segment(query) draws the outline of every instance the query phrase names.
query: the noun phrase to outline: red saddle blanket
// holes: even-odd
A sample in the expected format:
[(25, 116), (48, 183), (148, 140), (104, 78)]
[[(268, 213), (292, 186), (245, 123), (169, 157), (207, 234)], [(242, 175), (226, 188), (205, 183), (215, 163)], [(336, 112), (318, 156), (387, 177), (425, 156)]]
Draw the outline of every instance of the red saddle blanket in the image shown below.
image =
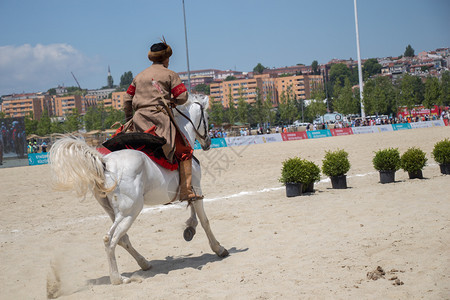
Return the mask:
[(178, 162), (170, 163), (165, 157), (161, 147), (167, 142), (164, 138), (153, 135), (149, 133), (133, 132), (127, 133), (119, 133), (103, 143), (104, 148), (99, 148), (97, 149), (100, 153), (105, 154), (115, 151), (126, 149), (131, 149), (143, 152), (156, 163), (165, 168), (173, 171), (178, 169)]

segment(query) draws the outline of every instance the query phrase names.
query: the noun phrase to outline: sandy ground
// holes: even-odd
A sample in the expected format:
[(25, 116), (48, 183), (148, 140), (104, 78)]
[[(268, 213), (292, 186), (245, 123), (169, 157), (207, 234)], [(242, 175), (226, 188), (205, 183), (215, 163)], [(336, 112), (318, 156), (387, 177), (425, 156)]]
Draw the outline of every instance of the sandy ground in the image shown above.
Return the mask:
[[(185, 242), (182, 236), (185, 220), (190, 216), (184, 205), (147, 209), (139, 216), (129, 232), (132, 243), (154, 266), (148, 271), (142, 271), (131, 257), (119, 246), (116, 251), (120, 273), (133, 278), (130, 284), (115, 286), (110, 285), (106, 258), (102, 238), (111, 223), (92, 196), (81, 202), (73, 194), (51, 191), (49, 165), (19, 167), (0, 170), (0, 199), (1, 207), (0, 230), (0, 299), (47, 299), (47, 283), (61, 282), (58, 292), (61, 299), (399, 299), (450, 299), (450, 200), (449, 192), (450, 176), (441, 175), (438, 166), (430, 155), (435, 142), (450, 136), (450, 127), (445, 127), (328, 138), (216, 149), (207, 152), (197, 151), (196, 155), (203, 163), (203, 187), (206, 197), (205, 206), (215, 237), (231, 252), (229, 257), (220, 260), (210, 249), (204, 231), (198, 226), (197, 234), (191, 242)], [(351, 164), (347, 190), (333, 190), (328, 179), (324, 177), (315, 186), (315, 193), (292, 198), (286, 198), (284, 188), (278, 181), (283, 159), (299, 155), (320, 165), (326, 150), (334, 150), (339, 148), (348, 151)], [(405, 172), (397, 171), (395, 184), (379, 184), (379, 174), (372, 167), (373, 150), (397, 146), (402, 153), (412, 146), (418, 146), (427, 153), (428, 163), (424, 170), (425, 179), (410, 180)], [(367, 274), (379, 266), (385, 271), (384, 278), (369, 280)], [(400, 285), (394, 285), (396, 276)]]

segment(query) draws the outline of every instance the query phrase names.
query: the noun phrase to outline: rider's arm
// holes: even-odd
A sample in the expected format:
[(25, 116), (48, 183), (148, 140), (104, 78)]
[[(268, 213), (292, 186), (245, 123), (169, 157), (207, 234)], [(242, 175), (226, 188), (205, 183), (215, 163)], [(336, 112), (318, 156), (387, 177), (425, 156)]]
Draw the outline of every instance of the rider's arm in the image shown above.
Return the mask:
[(130, 85), (126, 93), (125, 92), (123, 107), (125, 114), (125, 120), (126, 122), (130, 120), (132, 118), (133, 114), (132, 104), (132, 100), (134, 96), (136, 87), (135, 88), (134, 82), (131, 84)]

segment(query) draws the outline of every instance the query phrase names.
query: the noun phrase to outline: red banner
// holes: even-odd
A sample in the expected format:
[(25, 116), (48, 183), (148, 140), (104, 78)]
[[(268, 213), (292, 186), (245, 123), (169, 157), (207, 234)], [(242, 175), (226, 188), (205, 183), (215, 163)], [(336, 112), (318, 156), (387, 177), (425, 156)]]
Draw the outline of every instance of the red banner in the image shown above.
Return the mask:
[(445, 125), (445, 126), (449, 126), (449, 120), (444, 118), (443, 120)]
[(289, 141), (306, 139), (308, 138), (307, 134), (304, 130), (303, 132), (295, 132), (281, 133), (281, 134), (283, 141)]
[(340, 136), (349, 135), (353, 134), (353, 132), (351, 128), (337, 128), (333, 129), (330, 129), (332, 136)]

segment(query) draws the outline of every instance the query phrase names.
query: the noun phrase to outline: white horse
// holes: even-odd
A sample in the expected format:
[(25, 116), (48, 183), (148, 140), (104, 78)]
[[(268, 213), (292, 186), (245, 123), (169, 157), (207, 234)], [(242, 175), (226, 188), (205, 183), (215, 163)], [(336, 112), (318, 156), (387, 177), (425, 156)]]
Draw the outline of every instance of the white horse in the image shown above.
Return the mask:
[[(178, 196), (179, 176), (178, 171), (170, 171), (153, 162), (148, 156), (140, 151), (127, 149), (113, 152), (105, 156), (86, 144), (83, 139), (71, 136), (67, 136), (56, 141), (50, 151), (49, 158), (52, 170), (55, 187), (64, 190), (73, 190), (80, 196), (85, 196), (89, 190), (95, 197), (113, 221), (111, 228), (103, 238), (109, 264), (111, 284), (129, 283), (130, 279), (119, 274), (115, 254), (115, 248), (118, 243), (132, 255), (143, 270), (147, 270), (151, 267), (150, 263), (132, 247), (127, 232), (145, 205), (160, 205), (173, 201)], [(187, 103), (174, 111), (174, 117), (181, 130), (193, 147), (196, 137), (204, 150), (208, 150), (211, 143), (207, 130), (208, 126), (208, 118), (206, 110), (210, 99), (206, 96), (190, 95)], [(187, 241), (191, 240), (195, 233), (195, 229), (198, 223), (197, 215), (208, 238), (211, 249), (220, 257), (225, 257), (230, 253), (218, 243), (212, 232), (201, 200), (192, 201), (190, 206), (191, 212), (190, 218), (186, 222), (184, 237)], [(201, 169), (199, 164), (193, 159), (192, 178), (192, 184), (197, 195), (202, 195), (200, 184), (201, 176)]]

